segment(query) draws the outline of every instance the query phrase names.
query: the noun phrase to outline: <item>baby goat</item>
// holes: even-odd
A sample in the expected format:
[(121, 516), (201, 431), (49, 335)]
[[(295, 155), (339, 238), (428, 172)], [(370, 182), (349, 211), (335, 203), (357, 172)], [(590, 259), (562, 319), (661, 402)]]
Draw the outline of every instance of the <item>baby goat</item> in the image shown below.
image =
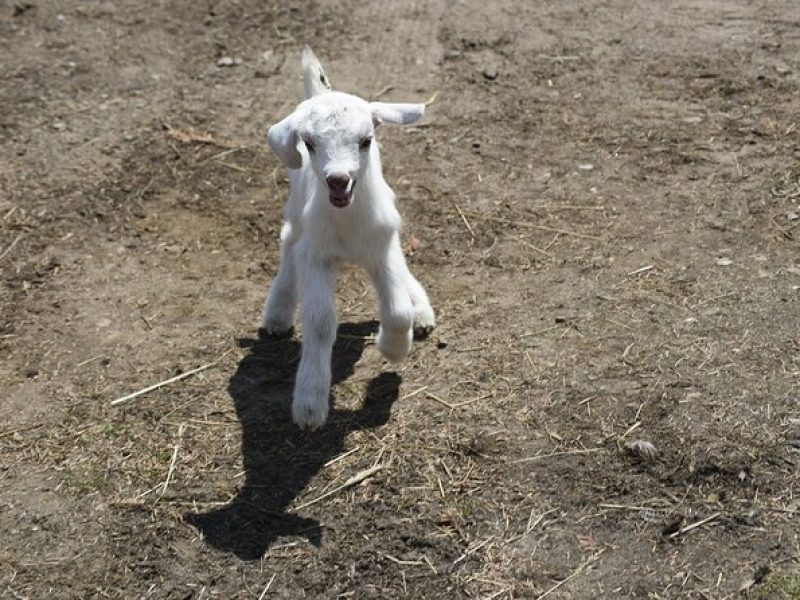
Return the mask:
[(366, 267), (378, 293), (380, 305), (380, 325), (376, 345), (385, 358), (393, 362), (404, 359), (410, 350), (414, 331), (430, 333), (436, 322), (426, 291), (408, 270), (399, 239), (401, 219), (395, 205), (395, 195), (383, 177), (375, 129), (380, 123), (409, 124), (423, 116), (425, 104), (395, 104), (366, 101), (354, 95), (333, 91), (315, 54), (306, 46), (302, 53), (305, 100), (291, 114), (268, 130), (269, 146), (288, 168), (291, 188), (284, 212), (285, 221), (281, 233), (281, 263), (263, 309), (262, 327), (269, 335), (290, 331), (299, 295), (303, 332), (302, 353), (295, 384), (292, 409), (294, 421), (302, 428), (318, 429), (327, 420), (331, 377), (331, 355), (337, 328), (334, 297), (336, 270), (345, 261)]

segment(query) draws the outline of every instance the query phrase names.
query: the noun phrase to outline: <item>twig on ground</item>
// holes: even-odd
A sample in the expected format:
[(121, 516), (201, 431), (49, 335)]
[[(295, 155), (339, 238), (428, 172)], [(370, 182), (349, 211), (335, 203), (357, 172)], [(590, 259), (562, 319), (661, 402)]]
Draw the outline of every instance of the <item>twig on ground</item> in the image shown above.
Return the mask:
[(647, 511), (660, 512), (667, 511), (668, 509), (652, 507), (638, 506), (624, 505), (609, 503), (601, 503), (597, 506), (603, 508), (620, 510), (637, 511)]
[(375, 341), (378, 337), (374, 334), (362, 335), (358, 335), (338, 333), (337, 336), (338, 339), (352, 340), (356, 340), (358, 341), (362, 340), (369, 341)]
[(453, 564), (454, 566), (464, 560), (469, 556), (487, 544), (494, 539), (491, 535), (485, 540), (481, 542), (470, 548), (454, 561)]
[(404, 566), (427, 566), (426, 562), (422, 560), (405, 560), (397, 558), (387, 553), (380, 552), (381, 555), (393, 562), (399, 565)]
[(238, 165), (220, 160), (218, 163), (228, 168), (235, 170), (239, 172), (249, 172), (249, 169), (247, 169)]
[(474, 231), (463, 212), (456, 202), (452, 202), (454, 207), (458, 213), (471, 236), (474, 239), (476, 236)]
[(556, 512), (555, 509), (551, 509), (540, 514), (535, 521), (531, 522), (532, 514), (527, 527), (525, 531), (504, 541), (502, 545), (508, 545), (527, 535), (533, 531), (544, 519), (548, 515), (552, 513)]
[(459, 408), (466, 405), (471, 404), (475, 402), (489, 398), (493, 396), (493, 393), (487, 393), (480, 396), (470, 399), (459, 402), (453, 405), (454, 408)]
[(21, 233), (17, 235), (17, 236), (10, 244), (1, 254), (0, 252), (0, 259), (2, 259), (12, 250), (22, 237), (23, 233)]
[(181, 380), (208, 369), (219, 363), (222, 359), (233, 351), (233, 348), (224, 353), (219, 357), (210, 363), (168, 379), (152, 385), (122, 397), (113, 400), (110, 404), (115, 406), (170, 384)]
[(438, 572), (428, 557), (427, 554), (423, 554), (423, 558), (433, 573), (434, 575), (438, 575)]
[(424, 103), (426, 107), (429, 106), (437, 101), (438, 97), (440, 94), (440, 90), (438, 90), (433, 93), (433, 95)]
[(581, 57), (577, 55), (564, 55), (554, 56), (539, 54), (537, 58), (545, 59), (550, 61), (557, 62), (580, 61)]
[(789, 514), (796, 515), (800, 515), (800, 509), (797, 509), (780, 507), (758, 506), (757, 508), (760, 510), (764, 510), (772, 512), (776, 512)]
[(551, 259), (554, 258), (552, 254), (524, 240), (517, 240), (520, 244), (533, 250)]
[(362, 448), (359, 446), (357, 446), (352, 449), (330, 460), (323, 465), (323, 467), (328, 467), (343, 459), (352, 454), (360, 450)]
[(676, 538), (679, 536), (699, 527), (709, 522), (718, 518), (723, 513), (719, 512), (715, 512), (710, 516), (690, 524), (671, 534), (669, 538)]
[(101, 359), (105, 357), (102, 355), (98, 355), (81, 362), (76, 365), (76, 369)]
[(341, 491), (359, 483), (372, 476), (378, 471), (382, 469), (382, 465), (375, 465), (362, 471), (349, 479), (341, 485), (323, 494), (317, 498), (308, 502), (302, 504), (294, 508), (296, 512), (328, 498), (340, 492)]
[(392, 84), (388, 84), (372, 95), (370, 99), (373, 101), (377, 100), (387, 93), (394, 89), (394, 87)]
[(439, 403), (452, 410), (456, 408), (456, 406), (442, 399), (434, 394), (430, 392), (426, 391), (425, 394), (427, 396), (431, 399)]
[(162, 497), (166, 492), (174, 471), (180, 446), (180, 440), (185, 430), (186, 424), (180, 424), (178, 430), (178, 439), (173, 449), (173, 452), (166, 478), (162, 487), (161, 493)]
[(163, 484), (159, 484), (155, 486), (138, 494), (132, 499), (130, 500), (137, 501), (141, 501), (144, 497), (157, 490), (158, 488), (163, 487)]
[(232, 148), (225, 150), (210, 157), (204, 160), (201, 164), (204, 163), (222, 158), (226, 156), (241, 150), (246, 149), (246, 146), (237, 146)]
[(277, 573), (274, 573), (270, 579), (265, 586), (260, 596), (259, 595), (259, 600), (263, 600), (263, 599), (270, 588), (272, 584), (276, 577)]
[(531, 332), (527, 332), (520, 334), (519, 338), (531, 337), (539, 335), (556, 329), (561, 329), (561, 324), (553, 326)]
[(625, 439), (625, 438), (642, 425), (642, 421), (638, 421), (635, 423), (626, 430), (618, 439), (621, 440)]
[(417, 395), (422, 392), (426, 390), (428, 386), (422, 386), (416, 390), (405, 395), (400, 398), (402, 400), (410, 398)]
[(651, 264), (652, 265), (647, 265), (627, 273), (628, 276), (631, 276), (643, 273), (651, 270), (655, 268), (655, 265)]
[(535, 210), (594, 210), (601, 211), (606, 210), (606, 207), (602, 205), (568, 205), (546, 204), (542, 204), (540, 205), (533, 205), (528, 208)]

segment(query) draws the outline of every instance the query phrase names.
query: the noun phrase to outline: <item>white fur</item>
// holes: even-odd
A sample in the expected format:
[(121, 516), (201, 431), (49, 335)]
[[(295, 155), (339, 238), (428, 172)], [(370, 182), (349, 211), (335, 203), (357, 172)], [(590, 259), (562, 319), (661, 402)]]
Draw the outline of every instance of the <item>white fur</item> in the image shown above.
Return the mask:
[[(407, 124), (422, 116), (425, 105), (372, 103), (352, 95), (332, 91), (319, 62), (307, 46), (302, 57), (306, 98), (291, 115), (269, 129), (269, 144), (289, 169), (291, 189), (285, 209), (285, 221), (281, 233), (281, 264), (264, 306), (262, 327), (269, 335), (290, 331), (299, 299), (302, 309), (303, 338), (302, 353), (295, 384), (292, 412), (298, 426), (317, 429), (327, 420), (331, 378), (331, 353), (337, 329), (334, 295), (337, 268), (343, 263), (354, 263), (367, 269), (377, 290), (380, 307), (380, 326), (376, 346), (390, 362), (402, 360), (410, 350), (414, 328), (428, 333), (435, 325), (435, 318), (425, 290), (408, 270), (398, 237), (402, 221), (395, 205), (395, 195), (383, 177), (377, 141), (373, 139), (375, 126), (383, 122)], [(337, 190), (332, 187), (336, 178), (348, 184)], [(343, 207), (334, 205), (334, 200), (350, 203)]]

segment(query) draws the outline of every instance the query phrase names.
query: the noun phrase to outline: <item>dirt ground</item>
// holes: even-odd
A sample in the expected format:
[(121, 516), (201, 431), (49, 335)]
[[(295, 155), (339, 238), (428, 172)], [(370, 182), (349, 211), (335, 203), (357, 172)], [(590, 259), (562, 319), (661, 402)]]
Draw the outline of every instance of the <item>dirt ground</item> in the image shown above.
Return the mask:
[[(4, 419), (0, 432), (0, 598), (731, 598), (800, 598), (800, 143), (800, 4), (791, 0), (576, 1), (460, 0), (298, 2), (247, 1), (2, 1), (0, 7), (0, 385)], [(265, 129), (299, 102), (299, 49), (311, 43), (337, 89), (404, 102), (439, 97), (416, 126), (380, 129), (385, 171), (398, 196), (410, 266), (429, 290), (441, 326), (394, 371), (373, 348), (376, 312), (372, 291), (362, 273), (349, 269), (341, 278), (332, 412), (324, 431), (300, 432), (290, 422), (289, 404), (300, 339), (258, 338), (257, 326), (265, 290), (276, 269), (285, 173), (264, 142)], [(204, 365), (206, 369), (116, 406), (112, 400)]]

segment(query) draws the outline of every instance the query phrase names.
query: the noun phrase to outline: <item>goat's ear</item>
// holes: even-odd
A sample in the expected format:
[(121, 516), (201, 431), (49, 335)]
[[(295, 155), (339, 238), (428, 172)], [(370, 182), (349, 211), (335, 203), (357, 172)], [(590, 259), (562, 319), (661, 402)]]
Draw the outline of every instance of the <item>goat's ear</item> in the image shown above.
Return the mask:
[(268, 142), (271, 148), (284, 164), (290, 169), (297, 169), (301, 167), (302, 163), (302, 157), (297, 149), (298, 137), (295, 121), (293, 113), (278, 123), (269, 128), (268, 135)]
[(370, 105), (372, 115), (373, 123), (376, 126), (384, 122), (403, 125), (415, 122), (424, 114), (425, 108), (423, 104), (371, 102)]

